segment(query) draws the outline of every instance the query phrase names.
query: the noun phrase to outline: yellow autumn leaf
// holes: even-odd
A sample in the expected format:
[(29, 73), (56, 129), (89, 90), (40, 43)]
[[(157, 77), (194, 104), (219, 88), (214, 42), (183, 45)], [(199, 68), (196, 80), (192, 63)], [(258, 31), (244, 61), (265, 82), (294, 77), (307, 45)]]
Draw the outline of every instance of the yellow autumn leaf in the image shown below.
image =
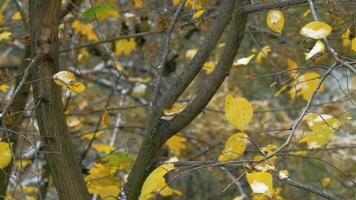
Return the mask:
[(73, 30), (81, 35), (86, 37), (88, 41), (95, 41), (95, 42), (99, 41), (99, 39), (94, 30), (94, 26), (91, 24), (86, 24), (82, 23), (78, 20), (74, 20), (72, 24), (72, 26)]
[(219, 161), (223, 161), (234, 160), (238, 158), (243, 155), (244, 152), (247, 145), (248, 137), (246, 133), (241, 132), (239, 133), (234, 134), (228, 138), (226, 142), (223, 150), (219, 156), (218, 159)]
[(81, 63), (90, 57), (90, 54), (87, 48), (81, 48), (78, 53), (77, 57), (78, 63)]
[(235, 98), (231, 95), (227, 95), (225, 101), (224, 112), (225, 110), (225, 117), (227, 118), (228, 122), (235, 126), (237, 128), (241, 130), (242, 130), (249, 124), (252, 119), (253, 115), (253, 108), (249, 101), (244, 98), (240, 97)]
[(204, 14), (205, 10), (199, 10), (197, 11), (193, 14), (192, 19), (198, 19), (199, 18)]
[(203, 70), (207, 73), (205, 74), (209, 74), (213, 72), (216, 66), (216, 63), (213, 61), (207, 61), (209, 62), (205, 62), (203, 66)]
[(246, 173), (247, 182), (248, 182), (254, 194), (262, 194), (272, 197), (273, 193), (273, 178), (271, 174), (266, 172), (254, 172), (252, 173)]
[[(308, 101), (312, 95), (314, 91), (318, 85), (320, 81), (319, 77), (321, 76), (317, 73), (313, 72), (309, 72), (299, 76), (292, 84), (292, 86), (289, 92), (290, 95), (292, 99), (293, 99), (298, 96), (302, 96), (304, 100)], [(323, 83), (319, 89), (319, 93), (320, 92), (324, 91), (324, 85)]]
[(278, 174), (279, 179), (284, 179), (288, 178), (289, 174), (288, 170), (280, 170)]
[(318, 40), (313, 47), (308, 53), (305, 53), (305, 60), (307, 60), (311, 58), (316, 55), (325, 51), (325, 45), (322, 41)]
[(109, 125), (110, 121), (110, 117), (107, 111), (105, 111), (101, 116), (101, 125), (103, 128), (107, 128)]
[(38, 188), (33, 186), (26, 186), (22, 188), (23, 192), (28, 193), (34, 193), (38, 191)]
[(247, 65), (255, 56), (255, 54), (253, 54), (247, 57), (244, 57), (236, 60), (235, 62), (234, 60), (233, 66)]
[(332, 29), (329, 25), (323, 22), (319, 21), (314, 21), (307, 24), (301, 29), (300, 34), (306, 37), (312, 38), (315, 39), (321, 39), (328, 36), (331, 33)]
[(135, 84), (134, 88), (132, 90), (131, 95), (134, 97), (141, 97), (145, 95), (146, 94), (147, 86), (146, 84), (138, 83), (140, 84)]
[(134, 0), (133, 3), (134, 7), (138, 9), (143, 7), (144, 5), (144, 4), (143, 0)]
[(80, 138), (84, 140), (84, 139), (89, 140), (91, 140), (95, 137), (96, 138), (102, 135), (104, 133), (101, 131), (97, 131), (99, 132), (92, 132), (86, 133), (80, 136)]
[(291, 59), (287, 59), (287, 64), (289, 72), (289, 76), (292, 78), (296, 78), (297, 74), (297, 73), (296, 69), (298, 68), (298, 64), (294, 61)]
[(4, 15), (0, 12), (0, 25), (4, 24), (5, 23), (5, 19)]
[(267, 19), (266, 19), (268, 27), (272, 30), (276, 32), (281, 33), (283, 29), (285, 23), (285, 19), (283, 13), (279, 10), (273, 9), (275, 10), (270, 10), (267, 15)]
[(0, 33), (0, 41), (11, 39), (12, 33), (8, 31), (4, 31)]
[(2, 169), (6, 167), (6, 166), (10, 164), (12, 157), (12, 153), (10, 148), (10, 144), (2, 141), (0, 141), (0, 169)]
[(354, 37), (351, 42), (351, 48), (355, 53), (356, 51), (356, 37)]
[(272, 157), (266, 160), (264, 156), (260, 155), (256, 155), (252, 157), (253, 162), (254, 161), (258, 161), (265, 160), (264, 162), (261, 162), (255, 165), (254, 168), (255, 169), (263, 172), (270, 171), (275, 169), (275, 165), (278, 158), (275, 156)]
[(21, 20), (21, 16), (20, 12), (16, 12), (12, 15), (11, 19), (15, 21), (20, 20)]
[(182, 193), (178, 190), (173, 189), (168, 186), (165, 180), (164, 175), (173, 170), (174, 168), (174, 164), (172, 163), (168, 163), (160, 166), (155, 169), (146, 179), (142, 187), (141, 194), (141, 195), (138, 200), (148, 200), (156, 195), (158, 191), (160, 195), (165, 196), (169, 196), (174, 194), (178, 195), (182, 195)]
[(105, 144), (92, 144), (92, 148), (101, 153), (105, 153), (106, 154), (111, 152), (115, 150), (115, 147)]
[(351, 43), (350, 37), (351, 33), (351, 31), (349, 27), (342, 35), (342, 45), (345, 46), (345, 47), (350, 45)]
[(181, 155), (182, 150), (186, 149), (188, 147), (188, 143), (187, 139), (183, 136), (179, 135), (175, 135), (169, 139), (165, 144), (174, 155), (178, 157)]
[(329, 178), (323, 178), (320, 182), (322, 187), (324, 188), (328, 187), (331, 183), (331, 179)]
[(1, 86), (0, 84), (0, 91), (5, 92), (7, 92), (8, 91), (10, 87), (6, 84), (2, 84)]
[(115, 55), (118, 56), (124, 55), (128, 56), (129, 55), (134, 51), (136, 47), (136, 43), (134, 39), (132, 37), (131, 39), (127, 39), (117, 40), (115, 43)]
[(53, 75), (53, 79), (56, 84), (72, 92), (77, 93), (82, 93), (85, 89), (85, 85), (77, 81), (73, 73), (68, 71), (61, 71)]
[(15, 165), (17, 165), (15, 166), (19, 168), (23, 167), (24, 168), (28, 166), (32, 163), (32, 161), (27, 159), (23, 159), (25, 160), (16, 160)]
[(171, 108), (165, 109), (163, 111), (164, 115), (168, 116), (172, 116), (176, 115), (184, 110), (187, 106), (187, 104), (179, 103), (175, 103)]
[(186, 51), (185, 56), (186, 58), (191, 59), (194, 57), (198, 50), (199, 49), (197, 49), (193, 48), (195, 49), (190, 49)]
[(257, 53), (256, 59), (256, 63), (261, 64), (265, 63), (263, 61), (264, 57), (265, 59), (271, 51), (271, 47), (269, 46), (264, 46), (258, 54)]

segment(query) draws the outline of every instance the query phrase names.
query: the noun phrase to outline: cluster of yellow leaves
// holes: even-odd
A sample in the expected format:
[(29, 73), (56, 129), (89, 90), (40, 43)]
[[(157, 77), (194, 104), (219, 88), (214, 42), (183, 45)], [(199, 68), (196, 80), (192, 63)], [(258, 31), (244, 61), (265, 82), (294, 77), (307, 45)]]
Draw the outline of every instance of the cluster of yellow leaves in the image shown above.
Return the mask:
[(252, 119), (253, 115), (253, 108), (250, 102), (244, 98), (240, 97), (235, 98), (231, 95), (227, 95), (226, 97), (224, 109), (226, 118), (227, 118), (228, 122), (240, 130), (244, 130), (245, 127), (249, 124)]
[(174, 194), (178, 195), (182, 195), (182, 193), (178, 190), (173, 189), (168, 186), (166, 182), (164, 177), (165, 175), (166, 174), (174, 169), (174, 164), (172, 163), (168, 163), (160, 166), (153, 171), (147, 178), (144, 183), (141, 191), (141, 195), (138, 200), (148, 200), (155, 196), (156, 194), (160, 194), (162, 196), (169, 196)]
[(10, 144), (2, 141), (0, 141), (0, 169), (2, 169), (6, 167), (11, 161), (12, 157), (12, 153), (10, 148)]
[[(355, 53), (356, 51), (356, 34), (351, 34), (351, 28), (349, 28), (343, 33), (342, 38), (342, 45), (346, 47), (350, 46), (351, 44), (351, 51), (352, 49)], [(356, 30), (352, 30), (355, 32), (356, 32)]]
[(96, 163), (89, 171), (89, 175), (85, 176), (85, 181), (87, 185), (89, 193), (96, 194), (98, 194), (102, 199), (115, 200), (119, 194), (122, 183), (119, 179), (114, 176), (116, 169), (104, 164)]
[(81, 35), (86, 37), (88, 41), (95, 41), (95, 42), (99, 41), (99, 39), (94, 30), (94, 28), (92, 24), (85, 24), (81, 22), (78, 20), (74, 20), (72, 24), (72, 27), (74, 31)]
[(244, 152), (247, 145), (247, 140), (248, 137), (246, 133), (241, 132), (239, 133), (233, 134), (233, 135), (229, 137), (225, 144), (224, 148), (222, 152), (219, 156), (218, 159), (219, 161), (223, 161), (234, 160), (240, 157)]
[(125, 39), (119, 40), (115, 42), (115, 55), (118, 56), (125, 55), (127, 56), (131, 54), (135, 49), (137, 45), (136, 44), (135, 39), (131, 38), (132, 39)]
[(281, 33), (283, 29), (285, 23), (285, 19), (283, 13), (279, 10), (277, 10), (273, 9), (275, 10), (270, 10), (267, 15), (267, 17), (266, 19), (268, 27), (272, 30), (276, 32)]
[[(314, 72), (309, 72), (301, 75), (290, 85), (292, 86), (289, 92), (290, 95), (292, 99), (293, 99), (298, 96), (302, 96), (304, 100), (308, 101), (312, 95), (314, 91), (315, 90), (316, 90), (320, 81), (319, 77), (321, 76), (318, 73)], [(320, 92), (324, 91), (324, 84), (322, 84), (318, 90)]]
[(180, 135), (175, 135), (169, 139), (165, 144), (174, 155), (178, 157), (181, 156), (182, 151), (188, 147), (188, 142), (186, 138), (184, 136)]
[(53, 75), (53, 78), (54, 82), (65, 89), (75, 93), (82, 93), (85, 89), (85, 85), (77, 81), (75, 76), (72, 72), (66, 71), (61, 71)]
[(330, 115), (320, 115), (312, 113), (305, 118), (309, 127), (312, 131), (308, 133), (299, 140), (299, 143), (305, 143), (307, 144), (309, 149), (318, 148), (325, 146), (332, 138), (333, 137), (335, 132), (340, 125), (340, 121)]
[(257, 53), (256, 59), (256, 63), (261, 64), (265, 63), (264, 62), (264, 60), (268, 55), (271, 51), (271, 47), (269, 46), (264, 46), (258, 54)]

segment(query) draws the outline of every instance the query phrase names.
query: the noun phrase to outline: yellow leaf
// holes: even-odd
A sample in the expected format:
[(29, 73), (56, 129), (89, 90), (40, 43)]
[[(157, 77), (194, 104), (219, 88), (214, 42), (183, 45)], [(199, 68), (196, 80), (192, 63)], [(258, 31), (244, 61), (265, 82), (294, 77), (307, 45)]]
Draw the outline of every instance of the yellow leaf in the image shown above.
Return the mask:
[(0, 41), (11, 39), (12, 33), (8, 31), (2, 31), (4, 32), (0, 33)]
[(321, 180), (321, 184), (323, 188), (325, 188), (329, 186), (331, 182), (331, 179), (329, 178), (324, 178)]
[(265, 157), (261, 155), (256, 155), (252, 157), (253, 162), (254, 161), (258, 161), (265, 160), (267, 161), (261, 162), (254, 166), (254, 169), (265, 172), (268, 171), (274, 170), (275, 168), (275, 164), (278, 158), (275, 156), (272, 157), (266, 160)]
[(234, 60), (233, 66), (247, 65), (250, 61), (254, 58), (255, 54), (254, 54), (250, 55), (251, 56), (241, 58), (235, 61)]
[(110, 121), (110, 117), (107, 111), (103, 112), (103, 113), (101, 117), (101, 125), (103, 128), (107, 128), (109, 125)]
[(185, 57), (189, 59), (192, 59), (194, 57), (198, 50), (196, 49), (190, 49), (186, 51)]
[(301, 29), (300, 34), (306, 37), (312, 38), (315, 39), (321, 39), (324, 37), (326, 37), (331, 33), (332, 29), (329, 25), (323, 22), (319, 21), (314, 21), (307, 24)]
[(5, 19), (4, 15), (0, 12), (0, 25), (4, 24), (5, 23)]
[(184, 110), (187, 106), (187, 104), (177, 103), (175, 103), (171, 108), (165, 109), (163, 111), (164, 115), (168, 116), (172, 116), (176, 115)]
[(308, 9), (303, 13), (303, 17), (307, 17), (310, 13), (311, 12), (310, 9)]
[(178, 190), (173, 189), (169, 187), (166, 183), (164, 176), (166, 174), (174, 169), (174, 164), (172, 163), (168, 163), (160, 166), (153, 171), (146, 179), (142, 187), (141, 194), (141, 195), (138, 200), (147, 200), (155, 196), (157, 192), (161, 192), (159, 194), (163, 196), (169, 196), (174, 194), (178, 195), (182, 195), (182, 193)]
[(192, 19), (198, 19), (199, 18), (204, 14), (205, 10), (199, 10), (197, 11), (193, 14)]
[(351, 42), (351, 48), (355, 53), (356, 51), (356, 37), (354, 37)]
[(141, 97), (145, 95), (146, 94), (147, 86), (146, 84), (138, 83), (140, 84), (136, 84), (132, 90), (131, 95), (134, 97)]
[[(298, 96), (302, 96), (304, 100), (308, 101), (312, 95), (314, 91), (318, 85), (320, 81), (319, 77), (321, 76), (317, 73), (313, 72), (308, 72), (298, 77), (298, 79), (293, 82), (292, 85), (293, 85), (289, 92), (290, 95), (292, 99), (293, 99)], [(324, 91), (324, 85), (323, 83), (319, 89), (319, 93), (320, 92)]]
[(105, 144), (92, 144), (92, 148), (98, 151), (99, 152), (104, 153), (106, 154), (111, 152), (115, 150), (115, 147)]
[(1, 141), (0, 142), (0, 169), (2, 169), (6, 167), (11, 161), (12, 157), (12, 154), (9, 143), (8, 143)]
[(17, 20), (21, 20), (21, 16), (20, 12), (16, 12), (12, 15), (11, 19), (15, 21)]
[(134, 2), (133, 3), (135, 8), (141, 8), (145, 5), (144, 4), (143, 0), (134, 0)]
[(136, 43), (134, 39), (132, 38), (130, 39), (125, 39), (119, 40), (115, 42), (115, 55), (118, 56), (124, 55), (128, 56), (129, 55), (134, 51), (136, 47)]
[(246, 175), (247, 181), (249, 184), (254, 194), (264, 194), (270, 197), (272, 197), (273, 193), (273, 179), (271, 174), (266, 172), (254, 172), (252, 173), (247, 173)]
[(2, 84), (1, 86), (0, 84), (0, 91), (5, 92), (7, 92), (8, 91), (10, 87), (6, 84)]
[(297, 73), (296, 69), (298, 68), (298, 64), (294, 61), (290, 59), (288, 59), (287, 61), (288, 71), (289, 69), (289, 74), (291, 78), (295, 78), (296, 77)]
[(78, 33), (87, 38), (87, 40), (91, 41), (95, 41), (95, 42), (99, 41), (99, 39), (94, 31), (94, 28), (92, 24), (86, 24), (82, 23), (78, 20), (74, 20), (72, 24), (72, 27), (74, 31)]
[(96, 138), (102, 135), (104, 133), (101, 131), (97, 131), (99, 132), (94, 132), (86, 133), (80, 136), (81, 139), (91, 140), (95, 137)]
[(78, 62), (81, 63), (85, 60), (90, 57), (90, 54), (87, 48), (81, 48), (78, 53), (77, 58)]
[(229, 137), (225, 144), (224, 148), (221, 154), (219, 155), (218, 160), (221, 161), (234, 160), (238, 158), (244, 153), (247, 143), (248, 137), (246, 133), (240, 132), (241, 133), (237, 133)]
[(351, 42), (350, 37), (351, 31), (349, 27), (342, 35), (342, 45), (346, 47), (347, 46), (349, 46)]
[(305, 60), (307, 60), (311, 58), (316, 55), (325, 51), (325, 46), (323, 42), (319, 40), (318, 40), (313, 47), (308, 53), (305, 53)]
[(77, 81), (73, 73), (68, 71), (61, 71), (53, 75), (54, 82), (58, 85), (72, 92), (78, 93), (82, 93), (85, 89), (85, 85)]
[(244, 98), (240, 97), (235, 98), (231, 95), (226, 96), (226, 97), (224, 109), (225, 113), (225, 117), (227, 118), (228, 122), (235, 126), (237, 128), (241, 130), (242, 130), (249, 124), (252, 119), (253, 115), (253, 108), (249, 101)]
[(280, 178), (278, 179), (284, 179), (288, 178), (289, 174), (288, 170), (280, 170), (279, 173), (278, 177)]
[(165, 144), (174, 155), (178, 157), (181, 155), (182, 150), (186, 149), (188, 147), (188, 143), (187, 139), (183, 136), (179, 135), (175, 135), (169, 139)]
[(203, 70), (207, 73), (205, 74), (209, 74), (213, 72), (216, 66), (215, 62), (213, 61), (207, 61), (209, 62), (205, 62), (203, 66)]
[(16, 163), (16, 167), (20, 168), (23, 167), (24, 168), (30, 165), (32, 162), (31, 160), (26, 159), (24, 160), (16, 160), (15, 165)]
[(264, 46), (261, 50), (257, 55), (256, 59), (256, 63), (261, 64), (263, 64), (263, 60), (266, 56), (267, 57), (271, 50), (271, 47), (269, 46)]
[(34, 193), (38, 191), (38, 188), (33, 186), (25, 186), (27, 187), (23, 187), (23, 192), (28, 193)]
[(267, 15), (267, 24), (269, 28), (276, 32), (281, 33), (283, 29), (285, 23), (285, 19), (283, 13), (279, 10), (270, 10)]

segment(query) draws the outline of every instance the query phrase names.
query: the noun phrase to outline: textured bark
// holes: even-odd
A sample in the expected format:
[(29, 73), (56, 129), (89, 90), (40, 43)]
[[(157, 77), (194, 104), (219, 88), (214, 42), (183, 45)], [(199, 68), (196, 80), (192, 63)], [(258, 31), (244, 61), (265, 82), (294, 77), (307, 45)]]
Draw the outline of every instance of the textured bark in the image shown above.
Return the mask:
[(39, 56), (38, 61), (33, 71), (33, 80), (39, 80), (33, 83), (33, 93), (37, 107), (36, 112), (37, 119), (41, 135), (44, 141), (44, 150), (50, 153), (46, 153), (46, 157), (51, 174), (60, 199), (65, 200), (85, 200), (89, 199), (89, 195), (81, 173), (81, 170), (69, 135), (63, 110), (63, 104), (61, 98), (61, 92), (60, 87), (56, 85), (51, 78), (54, 74), (59, 71), (58, 34), (59, 17), (61, 5), (61, 0), (30, 0), (30, 31), (32, 47), (32, 57)]
[[(144, 140), (133, 168), (128, 178), (128, 182), (125, 186), (125, 193), (127, 200), (135, 200), (139, 197), (143, 183), (152, 170), (154, 169), (158, 159), (157, 154), (165, 142), (171, 137), (186, 126), (200, 113), (201, 113), (222, 83), (228, 74), (238, 49), (241, 43), (244, 32), (247, 19), (247, 15), (236, 11), (243, 6), (249, 4), (249, 0), (239, 0), (237, 3), (232, 20), (227, 42), (219, 61), (214, 72), (209, 76), (201, 78), (199, 82), (203, 85), (206, 89), (197, 91), (196, 97), (183, 112), (170, 121), (158, 120), (158, 122), (150, 124), (147, 129), (146, 136)], [(181, 87), (175, 91), (179, 93), (181, 92)], [(171, 92), (174, 93), (174, 87)]]

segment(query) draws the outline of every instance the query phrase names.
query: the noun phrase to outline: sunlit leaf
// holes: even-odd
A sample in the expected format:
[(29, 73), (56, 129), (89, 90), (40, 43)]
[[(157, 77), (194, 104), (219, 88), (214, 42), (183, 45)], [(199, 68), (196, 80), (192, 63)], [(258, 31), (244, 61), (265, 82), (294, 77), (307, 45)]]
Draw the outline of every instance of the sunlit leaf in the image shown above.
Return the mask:
[(127, 172), (131, 170), (132, 166), (136, 159), (136, 155), (132, 154), (128, 152), (118, 152), (120, 153), (116, 153), (110, 154), (106, 156), (102, 159), (103, 162), (119, 171), (123, 171)]
[(92, 148), (101, 153), (105, 153), (106, 154), (111, 152), (115, 150), (115, 147), (105, 144), (92, 144)]
[(197, 11), (193, 14), (192, 19), (197, 19), (201, 17), (205, 12), (205, 10), (199, 10)]
[(255, 56), (255, 54), (254, 54), (250, 55), (251, 56), (241, 58), (235, 61), (234, 60), (233, 66), (247, 65)]
[(252, 119), (253, 115), (253, 108), (249, 101), (244, 98), (240, 97), (235, 98), (231, 95), (227, 95), (225, 101), (225, 107), (224, 105), (225, 116), (229, 122), (237, 128), (241, 130), (242, 130), (249, 124)]
[(220, 161), (234, 160), (242, 156), (244, 152), (247, 145), (248, 137), (246, 133), (245, 133), (239, 132), (241, 133), (237, 133), (229, 137), (225, 143), (224, 149), (223, 150), (219, 156), (218, 159)]
[(0, 141), (0, 169), (2, 169), (6, 167), (11, 161), (12, 157), (12, 153), (10, 148), (10, 144), (2, 141)]
[(16, 12), (12, 15), (11, 19), (15, 21), (20, 20), (21, 20), (21, 16), (20, 12)]
[(186, 51), (185, 57), (189, 59), (192, 59), (197, 52), (199, 50), (195, 49), (190, 49)]
[(32, 161), (27, 159), (23, 159), (25, 160), (16, 160), (16, 164), (15, 162), (16, 167), (20, 168), (23, 167), (24, 168), (30, 165), (31, 163), (32, 165)]
[(146, 84), (138, 83), (140, 84), (135, 84), (134, 88), (132, 90), (131, 95), (135, 97), (141, 97), (145, 95), (146, 94), (147, 86)]
[(205, 62), (203, 66), (203, 70), (207, 73), (205, 74), (209, 74), (213, 72), (216, 66), (216, 63), (213, 61), (207, 61), (209, 62)]
[(136, 43), (134, 39), (132, 37), (131, 39), (127, 39), (117, 40), (115, 43), (115, 55), (119, 56), (124, 55), (128, 56), (129, 55), (136, 49)]
[(10, 87), (6, 84), (2, 84), (1, 86), (0, 84), (0, 91), (5, 92), (7, 92), (8, 91)]
[(312, 38), (315, 39), (321, 39), (324, 37), (326, 37), (331, 33), (332, 29), (329, 25), (323, 22), (319, 21), (314, 21), (307, 24), (301, 29), (300, 34), (306, 37)]
[(188, 143), (187, 139), (183, 136), (179, 135), (175, 135), (169, 139), (165, 144), (174, 155), (178, 157), (181, 156), (181, 152), (188, 147)]
[(133, 3), (134, 7), (138, 9), (143, 7), (144, 5), (144, 4), (143, 0), (134, 0)]
[(351, 42), (351, 48), (355, 53), (356, 51), (356, 37), (354, 37)]
[(268, 27), (274, 31), (280, 33), (282, 32), (285, 22), (285, 19), (283, 13), (279, 10), (270, 10), (267, 15), (267, 19), (266, 19)]
[(329, 178), (323, 178), (320, 182), (323, 188), (324, 188), (328, 187), (331, 183), (331, 179)]
[(4, 31), (0, 33), (0, 41), (11, 39), (12, 33), (8, 31)]
[(110, 121), (110, 117), (108, 112), (106, 110), (101, 116), (101, 125), (103, 128), (107, 128), (109, 125)]
[(294, 61), (291, 59), (287, 59), (287, 64), (289, 72), (290, 77), (292, 78), (296, 78), (297, 74), (297, 73), (296, 69), (298, 68), (298, 64)]
[(96, 18), (100, 21), (104, 20), (108, 17), (114, 17), (119, 16), (119, 11), (116, 9), (115, 9), (113, 5), (109, 3), (99, 3), (90, 8), (83, 13), (84, 16), (90, 19), (96, 19)]
[[(293, 99), (298, 96), (302, 96), (304, 100), (308, 101), (312, 95), (314, 91), (317, 87), (320, 81), (319, 77), (321, 76), (317, 73), (313, 72), (309, 72), (302, 75), (301, 75), (293, 82), (292, 87), (289, 92), (290, 95)], [(324, 91), (324, 84), (322, 84), (318, 91), (320, 92)]]
[(174, 164), (172, 163), (169, 163), (162, 165), (155, 169), (146, 179), (142, 187), (141, 194), (141, 195), (138, 200), (147, 200), (155, 196), (158, 191), (160, 195), (165, 196), (169, 196), (174, 194), (178, 195), (182, 195), (182, 193), (178, 190), (173, 189), (169, 187), (166, 183), (164, 176), (166, 174), (174, 169)]
[(99, 132), (92, 132), (86, 133), (80, 136), (81, 139), (91, 140), (95, 137), (96, 138), (102, 135), (104, 133), (101, 131), (97, 131)]
[(313, 47), (308, 53), (305, 53), (305, 60), (307, 60), (311, 58), (316, 55), (325, 51), (325, 46), (323, 42), (319, 40), (318, 40)]
[(271, 174), (266, 172), (254, 172), (252, 173), (246, 173), (247, 182), (248, 182), (253, 192), (254, 193), (258, 194), (262, 194), (272, 197), (273, 193), (273, 178)]
[(265, 63), (263, 62), (264, 58), (266, 58), (271, 51), (271, 47), (269, 46), (264, 46), (258, 54), (257, 53), (256, 59), (256, 63), (261, 64)]
[(72, 24), (72, 26), (73, 30), (81, 35), (86, 37), (88, 41), (95, 41), (95, 42), (99, 41), (99, 39), (94, 30), (94, 26), (91, 24), (86, 24), (82, 23), (78, 20), (74, 20)]
[(345, 46), (345, 47), (350, 45), (351, 43), (351, 38), (350, 40), (351, 31), (349, 27), (342, 35), (342, 45)]
[(85, 89), (85, 85), (77, 81), (73, 73), (68, 71), (61, 71), (53, 75), (53, 78), (54, 82), (65, 89), (75, 93), (82, 93)]
[(175, 103), (171, 108), (165, 109), (163, 111), (164, 115), (168, 116), (172, 116), (176, 115), (184, 110), (187, 106), (187, 104), (179, 103)]
[(289, 174), (288, 170), (280, 170), (278, 174), (279, 179), (284, 179), (288, 178)]

